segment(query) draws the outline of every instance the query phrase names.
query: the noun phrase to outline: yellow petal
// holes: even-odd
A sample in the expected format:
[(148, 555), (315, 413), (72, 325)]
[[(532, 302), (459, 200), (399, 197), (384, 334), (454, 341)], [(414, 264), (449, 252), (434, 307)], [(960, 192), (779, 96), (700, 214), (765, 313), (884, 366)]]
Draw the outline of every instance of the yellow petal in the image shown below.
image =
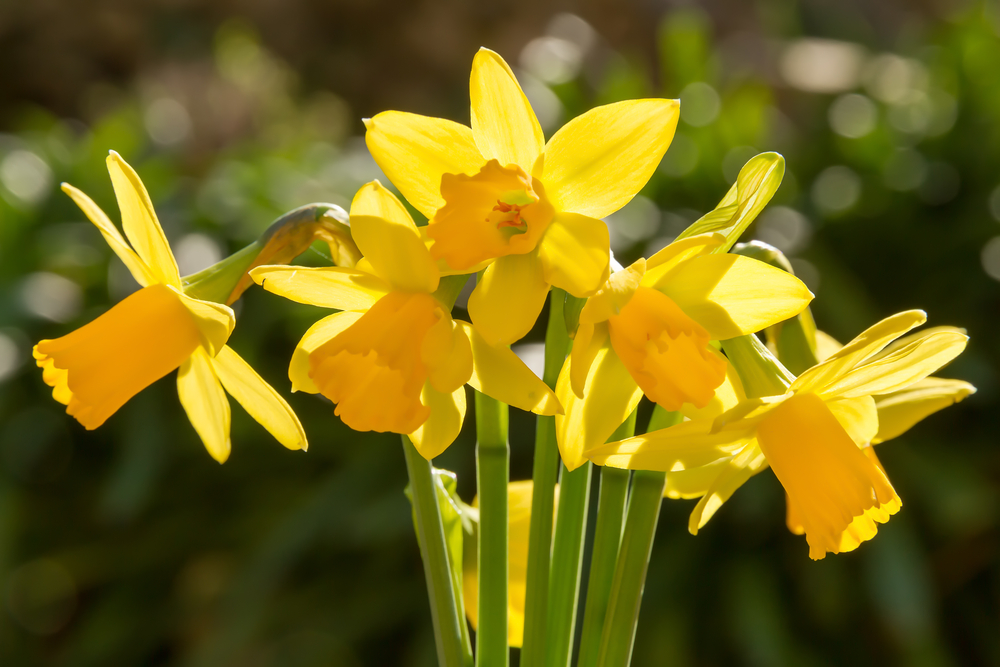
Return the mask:
[(710, 464), (732, 456), (754, 437), (757, 422), (741, 420), (725, 425), (722, 429), (713, 430), (713, 422), (707, 420), (684, 422), (668, 428), (654, 431), (618, 442), (603, 445), (588, 452), (587, 458), (600, 465), (637, 470), (679, 471)]
[(429, 382), (424, 385), (420, 401), (430, 409), (429, 415), (424, 423), (408, 436), (419, 453), (428, 460), (435, 458), (451, 445), (460, 433), (466, 412), (466, 398), (464, 385), (448, 393), (438, 392)]
[(707, 494), (716, 480), (729, 464), (731, 458), (724, 458), (710, 464), (689, 469), (666, 473), (666, 482), (663, 497), (674, 499), (682, 499), (699, 498)]
[(544, 267), (544, 275), (547, 282), (565, 290), (574, 296), (580, 297), (589, 296), (598, 290), (609, 277), (609, 234), (607, 226), (603, 221), (579, 214), (563, 212), (556, 215), (539, 244), (539, 255)]
[(725, 254), (713, 254), (694, 258), (681, 264), (664, 276), (655, 287), (675, 301), (692, 318), (708, 330), (714, 340), (723, 340), (755, 332), (794, 316), (807, 306), (813, 295), (799, 279), (788, 273), (759, 261), (739, 255)]
[(252, 270), (250, 274), (254, 281), (268, 291), (300, 303), (341, 310), (366, 310), (391, 291), (391, 287), (378, 277), (358, 270), (335, 267), (260, 266)]
[(706, 524), (738, 488), (766, 466), (766, 460), (755, 440), (750, 442), (738, 455), (727, 461), (689, 516), (689, 532), (694, 536)]
[(609, 334), (607, 325), (603, 323), (595, 324), (581, 324), (573, 341), (569, 357), (567, 362), (570, 367), (570, 385), (575, 395), (579, 398), (583, 398), (587, 379), (601, 349), (608, 346), (608, 338)]
[(464, 330), (471, 344), (474, 364), (473, 373), (468, 382), (475, 389), (502, 402), (520, 409), (542, 415), (554, 415), (562, 412), (562, 408), (554, 392), (523, 363), (509, 348), (491, 346), (476, 328), (468, 323), (455, 320), (457, 324)]
[(123, 262), (137, 282), (144, 287), (159, 281), (146, 264), (132, 249), (124, 240), (118, 230), (103, 211), (86, 194), (67, 183), (62, 183), (62, 190), (71, 198), (98, 229), (110, 247)]
[(198, 329), (201, 344), (211, 356), (215, 356), (228, 340), (235, 326), (235, 315), (231, 308), (223, 304), (195, 299), (186, 295), (171, 287), (170, 289), (177, 295), (194, 320)]
[(437, 289), (439, 277), (437, 267), (411, 217), (398, 199), (377, 181), (372, 181), (359, 189), (351, 205), (350, 220), (352, 237), (377, 274), (396, 290), (410, 292), (432, 292)]
[(471, 111), (471, 125), (476, 144), (485, 159), (497, 159), (501, 165), (517, 164), (529, 173), (544, 147), (544, 135), (530, 104), (507, 63), (495, 52), (482, 47), (474, 58), (470, 83)]
[(306, 435), (302, 426), (294, 412), (285, 400), (266, 382), (256, 373), (250, 365), (228, 346), (224, 346), (212, 361), (214, 372), (227, 392), (235, 398), (240, 405), (280, 443), (290, 450), (306, 450), (308, 446)]
[(557, 441), (562, 459), (568, 469), (573, 470), (586, 462), (590, 451), (604, 443), (635, 409), (642, 397), (642, 392), (609, 344), (607, 341), (597, 349), (592, 362), (588, 367), (581, 398), (571, 389), (571, 360), (565, 361), (556, 385), (556, 394), (563, 406), (565, 413), (556, 417), (556, 429)]
[(421, 357), (428, 370), (428, 381), (437, 391), (448, 394), (462, 387), (468, 382), (473, 370), (473, 359), (471, 345), (465, 330), (456, 324), (442, 309), (441, 318), (427, 333), (422, 344)]
[(37, 365), (43, 369), (43, 381), (53, 388), (53, 398), (67, 406), (67, 412), (88, 429), (97, 428), (138, 392), (180, 366), (199, 346), (198, 327), (176, 292), (161, 284), (154, 284), (135, 292), (93, 321), (63, 337), (39, 342), (33, 352)]
[(192, 424), (211, 456), (222, 464), (227, 460), (231, 451), (230, 434), (231, 411), (227, 397), (213, 369), (210, 357), (203, 349), (198, 348), (185, 363), (181, 365), (177, 381), (179, 398)]
[(602, 218), (618, 210), (632, 199), (645, 185), (657, 166), (672, 140), (678, 119), (679, 104), (677, 100), (645, 99), (624, 101), (595, 108), (577, 117), (558, 130), (545, 146), (540, 175), (549, 196), (558, 211), (569, 211), (595, 218)]
[(841, 343), (828, 334), (820, 330), (816, 330), (815, 334), (816, 350), (816, 357), (818, 361), (823, 362), (838, 351), (844, 346)]
[(862, 363), (824, 388), (823, 395), (829, 397), (841, 396), (850, 397), (887, 393), (903, 389), (935, 372), (958, 356), (966, 347), (968, 336), (954, 331), (941, 331), (914, 341), (886, 356)]
[(892, 341), (911, 329), (926, 322), (926, 313), (920, 310), (912, 310), (895, 314), (877, 323), (862, 333), (849, 343), (830, 355), (826, 360), (802, 373), (791, 385), (791, 390), (799, 392), (814, 392), (821, 391), (829, 384), (852, 369), (865, 359), (877, 353)]
[(715, 233), (708, 233), (675, 240), (646, 260), (646, 272), (641, 283), (645, 286), (653, 286), (664, 276), (680, 264), (698, 256), (710, 253), (724, 243), (726, 239), (723, 235)]
[(126, 236), (139, 257), (144, 261), (157, 281), (176, 288), (181, 288), (178, 268), (145, 188), (135, 171), (116, 152), (111, 151), (106, 161), (121, 212), (123, 227)]
[(722, 384), (716, 388), (714, 396), (705, 407), (699, 409), (690, 403), (685, 403), (681, 410), (685, 417), (691, 420), (700, 419), (715, 419), (745, 401), (747, 397), (738, 373), (732, 364), (726, 361), (726, 377)]
[(870, 442), (876, 444), (897, 437), (926, 417), (942, 409), (962, 400), (976, 391), (975, 387), (965, 381), (928, 377), (902, 390), (876, 397), (875, 401), (878, 414), (878, 433)]
[(486, 269), (480, 282), (473, 291), (468, 304), (468, 312), (479, 333), (492, 345), (508, 345), (525, 336), (533, 327), (544, 305), (550, 287), (544, 278), (543, 265), (535, 252), (524, 255), (509, 255), (498, 259)]
[(408, 201), (429, 219), (444, 202), (440, 193), (442, 174), (476, 174), (486, 161), (477, 147), (470, 128), (451, 121), (395, 111), (387, 111), (366, 120), (366, 143), (377, 164)]
[(588, 298), (580, 313), (579, 320), (581, 326), (605, 321), (618, 314), (626, 307), (631, 300), (636, 290), (641, 284), (646, 268), (645, 260), (641, 258), (625, 269), (615, 271), (595, 294)]
[(721, 253), (729, 249), (769, 201), (780, 185), (783, 177), (785, 165), (783, 156), (770, 152), (758, 155), (747, 162), (741, 170), (736, 181), (714, 210), (704, 216), (679, 235), (678, 240), (706, 233), (721, 233), (727, 240), (719, 247)]
[(345, 311), (332, 314), (314, 323), (305, 333), (294, 350), (289, 367), (289, 379), (291, 380), (293, 392), (301, 391), (313, 394), (321, 392), (310, 376), (309, 356), (317, 349), (356, 322), (362, 317), (362, 312)]
[(872, 441), (879, 429), (879, 417), (874, 400), (868, 395), (855, 398), (845, 398), (826, 402), (827, 407), (854, 442), (858, 445), (867, 445)]

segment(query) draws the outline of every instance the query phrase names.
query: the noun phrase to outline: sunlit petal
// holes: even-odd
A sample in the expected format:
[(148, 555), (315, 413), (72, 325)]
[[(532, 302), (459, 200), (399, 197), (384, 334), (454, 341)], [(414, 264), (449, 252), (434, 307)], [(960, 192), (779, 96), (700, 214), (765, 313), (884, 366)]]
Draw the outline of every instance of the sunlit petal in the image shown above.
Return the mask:
[(341, 310), (366, 310), (391, 291), (390, 286), (378, 277), (359, 270), (336, 267), (261, 266), (252, 270), (250, 274), (254, 281), (268, 291), (296, 302)]
[(646, 99), (624, 101), (595, 108), (577, 117), (558, 130), (545, 146), (540, 172), (536, 166), (535, 175), (540, 176), (557, 210), (573, 212), (595, 218), (602, 218), (618, 210), (632, 199), (645, 185), (672, 141), (678, 118), (679, 104), (677, 100)]
[(390, 180), (410, 203), (429, 219), (444, 202), (440, 193), (442, 174), (475, 174), (486, 162), (477, 147), (470, 128), (451, 121), (396, 111), (386, 111), (366, 120), (366, 143), (375, 161)]
[(294, 349), (289, 367), (289, 379), (291, 380), (293, 392), (301, 391), (313, 394), (320, 393), (319, 389), (315, 384), (310, 376), (309, 356), (317, 349), (356, 322), (361, 318), (362, 312), (345, 311), (332, 314), (316, 322), (308, 329)]
[(230, 434), (231, 411), (228, 399), (212, 367), (211, 359), (205, 351), (199, 348), (181, 365), (177, 380), (177, 384), (180, 401), (192, 424), (211, 456), (222, 464), (227, 460), (231, 451)]
[(308, 446), (306, 435), (300, 422), (288, 403), (242, 359), (239, 355), (228, 346), (224, 346), (211, 362), (215, 374), (227, 392), (259, 423), (286, 448), (294, 450), (305, 450)]
[(470, 83), (471, 111), (471, 124), (476, 143), (483, 156), (488, 159), (498, 159), (501, 165), (516, 164), (529, 172), (544, 148), (544, 137), (538, 121), (528, 101), (509, 66), (498, 54), (482, 47), (474, 58)]
[(126, 236), (137, 254), (144, 262), (159, 282), (177, 288), (181, 287), (178, 268), (144, 185), (134, 170), (116, 152), (111, 151), (106, 161), (121, 212), (123, 227)]
[(543, 307), (550, 287), (544, 277), (543, 265), (536, 253), (522, 255), (510, 255), (497, 260), (487, 268), (469, 299), (468, 308), (471, 319), (482, 336), (493, 345), (508, 345), (522, 338), (532, 329)]
[(448, 393), (438, 392), (430, 383), (426, 383), (421, 394), (421, 402), (429, 408), (430, 412), (424, 424), (408, 435), (414, 446), (423, 457), (430, 460), (441, 454), (459, 436), (466, 412), (466, 398), (464, 385)]
[(215, 356), (228, 340), (235, 326), (235, 315), (231, 308), (223, 304), (192, 298), (171, 287), (170, 289), (179, 297), (182, 304), (187, 309), (197, 326), (201, 344), (211, 356)]
[(871, 441), (873, 445), (899, 436), (921, 420), (938, 411), (962, 400), (976, 391), (975, 387), (965, 381), (928, 377), (902, 390), (875, 397), (875, 401), (878, 414), (878, 433)]
[(578, 297), (588, 296), (598, 290), (609, 277), (609, 234), (607, 226), (603, 221), (574, 213), (561, 212), (556, 215), (539, 243), (539, 255), (544, 267), (544, 275), (547, 282)]

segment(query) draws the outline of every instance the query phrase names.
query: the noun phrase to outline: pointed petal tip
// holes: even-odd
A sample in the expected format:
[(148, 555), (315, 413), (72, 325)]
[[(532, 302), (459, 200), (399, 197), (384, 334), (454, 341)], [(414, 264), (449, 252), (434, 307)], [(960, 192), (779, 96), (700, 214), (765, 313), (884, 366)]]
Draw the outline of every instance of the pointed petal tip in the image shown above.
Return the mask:
[(370, 131), (374, 128), (374, 122), (372, 118), (363, 118), (362, 121), (366, 129)]

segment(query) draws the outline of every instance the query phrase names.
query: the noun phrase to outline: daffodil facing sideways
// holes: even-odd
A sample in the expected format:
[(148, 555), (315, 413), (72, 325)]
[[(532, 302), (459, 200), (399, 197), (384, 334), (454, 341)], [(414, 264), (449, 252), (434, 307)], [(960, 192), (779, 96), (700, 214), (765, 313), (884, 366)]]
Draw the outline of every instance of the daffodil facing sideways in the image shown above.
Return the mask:
[(113, 150), (106, 160), (121, 213), (126, 242), (109, 218), (86, 194), (67, 184), (61, 186), (96, 226), (115, 253), (142, 287), (92, 322), (61, 338), (40, 341), (34, 348), (34, 356), (56, 400), (67, 406), (67, 412), (89, 430), (96, 429), (138, 392), (179, 367), (177, 385), (181, 403), (211, 456), (222, 463), (230, 456), (230, 407), (226, 392), (231, 395), (282, 444), (290, 449), (307, 449), (306, 435), (290, 406), (226, 343), (235, 325), (234, 313), (228, 306), (187, 296), (174, 258), (139, 175)]
[(470, 83), (471, 128), (454, 122), (395, 111), (383, 112), (366, 121), (366, 142), (375, 160), (408, 201), (430, 220), (426, 229), (431, 255), (449, 274), (486, 270), (468, 302), (472, 321), (490, 344), (509, 344), (525, 335), (533, 326), (552, 284), (580, 298), (595, 293), (609, 276), (609, 234), (603, 218), (624, 206), (647, 182), (671, 142), (678, 119), (679, 104), (676, 100), (652, 99), (626, 101), (598, 107), (570, 121), (545, 142), (539, 122), (509, 66), (498, 54), (482, 48), (474, 58)]
[(253, 279), (267, 290), (298, 302), (341, 310), (319, 321), (306, 332), (293, 353), (289, 371), (293, 391), (321, 393), (336, 404), (335, 413), (353, 430), (406, 433), (423, 456), (430, 460), (449, 446), (459, 434), (466, 410), (465, 384), (510, 405), (548, 416), (562, 411), (554, 393), (507, 348), (490, 346), (472, 324), (452, 319), (449, 306), (435, 298), (440, 272), (409, 213), (392, 193), (375, 181), (360, 188), (352, 203), (350, 219), (353, 237), (364, 257), (354, 269), (335, 267), (312, 268), (277, 266), (259, 267), (250, 272)]
[(636, 407), (643, 394), (668, 411), (679, 411), (685, 404), (705, 409), (726, 377), (726, 360), (709, 342), (723, 340), (757, 331), (800, 313), (814, 297), (805, 285), (792, 275), (746, 256), (713, 252), (726, 242), (724, 234), (706, 233), (677, 240), (646, 260), (641, 259), (625, 269), (615, 272), (582, 309), (570, 355), (564, 365), (555, 389), (566, 414), (556, 417), (557, 439), (564, 464), (572, 470), (587, 461), (587, 452), (603, 443)]
[(879, 322), (821, 362), (790, 381), (783, 395), (746, 399), (737, 377), (732, 378), (726, 409), (716, 417), (698, 417), (669, 428), (599, 447), (588, 454), (598, 464), (625, 468), (667, 471), (667, 494), (676, 497), (703, 497), (691, 517), (689, 528), (695, 534), (739, 486), (769, 465), (787, 493), (791, 529), (806, 536), (811, 559), (852, 550), (877, 533), (877, 523), (884, 523), (901, 508), (901, 502), (869, 445), (878, 440), (880, 413), (875, 398), (905, 392), (962, 353), (968, 338), (958, 330), (946, 328), (931, 329), (890, 346), (891, 342), (927, 319), (922, 311), (906, 311)]
[[(508, 646), (520, 648), (523, 642), (531, 509), (533, 494), (533, 480), (508, 482)], [(466, 547), (463, 552), (463, 568), (462, 587), (465, 611), (473, 631), (478, 628), (478, 561), (476, 549), (477, 541), (472, 539), (466, 541)], [(473, 524), (478, 524), (478, 495), (471, 506), (463, 506), (462, 511), (471, 519)], [(554, 488), (554, 507), (558, 507), (559, 487), (557, 483)]]

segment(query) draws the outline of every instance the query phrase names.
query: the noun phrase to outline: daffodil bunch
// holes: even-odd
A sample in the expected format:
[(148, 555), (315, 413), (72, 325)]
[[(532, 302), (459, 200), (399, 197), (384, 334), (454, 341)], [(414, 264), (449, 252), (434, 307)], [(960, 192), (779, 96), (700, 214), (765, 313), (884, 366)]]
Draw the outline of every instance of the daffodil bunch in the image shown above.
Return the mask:
[[(401, 436), (441, 665), (506, 665), (510, 646), (522, 647), (521, 665), (564, 667), (572, 662), (592, 471), (601, 465), (601, 487), (578, 661), (583, 666), (629, 664), (646, 569), (662, 498), (699, 498), (688, 527), (695, 534), (748, 477), (770, 468), (788, 494), (788, 528), (805, 536), (812, 559), (857, 548), (903, 505), (871, 447), (975, 391), (965, 382), (928, 377), (963, 351), (967, 339), (963, 331), (943, 326), (900, 338), (926, 317), (914, 310), (886, 318), (843, 347), (815, 328), (808, 306), (814, 294), (781, 263), (733, 246), (776, 191), (785, 167), (781, 156), (769, 152), (751, 159), (718, 205), (659, 252), (622, 268), (611, 257), (606, 219), (642, 190), (670, 144), (679, 117), (677, 100), (634, 100), (598, 107), (570, 121), (547, 139), (512, 70), (499, 55), (483, 48), (474, 58), (470, 83), (471, 125), (391, 110), (365, 120), (367, 146), (391, 183), (368, 182), (354, 195), (348, 219), (330, 205), (308, 206), (281, 219), (255, 244), (195, 276), (182, 278), (138, 175), (115, 152), (107, 159), (128, 241), (83, 192), (64, 186), (137, 279), (142, 288), (81, 329), (35, 346), (35, 356), (54, 395), (86, 429), (97, 428), (132, 396), (176, 368), (180, 401), (212, 457), (223, 462), (230, 453), (228, 392), (287, 448), (306, 449), (306, 435), (287, 403), (226, 344), (236, 322), (229, 305), (253, 282), (274, 295), (334, 311), (311, 325), (289, 356), (290, 390), (323, 395), (340, 421), (357, 431), (393, 432)], [(469, 506), (456, 496), (453, 478), (429, 463), (457, 440), (467, 414), (467, 384), (472, 388), (476, 407), (478, 498)], [(533, 480), (509, 482), (508, 405), (538, 414)], [(548, 300), (544, 377), (538, 378), (508, 347), (533, 329)], [(288, 266), (315, 239), (330, 244), (334, 266)], [(636, 435), (636, 410), (644, 397), (656, 406), (646, 432)], [(466, 319), (453, 308), (465, 283), (473, 281)], [(754, 335), (765, 330), (770, 349)], [(427, 220), (415, 221), (407, 203)]]

